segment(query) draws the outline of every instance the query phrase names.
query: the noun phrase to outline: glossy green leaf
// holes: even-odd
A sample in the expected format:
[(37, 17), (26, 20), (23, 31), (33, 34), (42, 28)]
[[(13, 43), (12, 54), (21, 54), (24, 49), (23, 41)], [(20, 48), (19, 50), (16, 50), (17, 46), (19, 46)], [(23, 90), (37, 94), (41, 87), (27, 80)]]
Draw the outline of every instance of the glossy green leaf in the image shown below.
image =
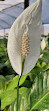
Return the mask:
[(15, 77), (13, 73), (12, 75), (9, 75), (5, 76), (6, 80), (6, 84), (8, 87), (8, 85), (13, 79)]
[(15, 102), (13, 102), (10, 106), (8, 110), (9, 111), (16, 111), (15, 108)]
[(25, 80), (23, 84), (22, 83), (22, 87), (24, 87), (31, 88), (32, 86), (32, 81), (28, 80)]
[(17, 111), (27, 111), (28, 110), (29, 111), (30, 107), (30, 90), (32, 89), (28, 88), (23, 87), (25, 88), (20, 88), (19, 99), (19, 110)]
[(3, 89), (3, 91), (6, 87), (6, 83), (5, 85), (6, 80), (4, 76), (0, 75), (0, 90)]
[[(18, 82), (19, 78), (19, 75), (18, 75), (14, 77), (12, 81), (8, 84), (8, 86), (7, 90), (11, 90), (17, 87)], [(26, 75), (22, 75), (21, 79), (20, 80), (19, 86), (23, 84), (27, 76), (27, 73)]]
[[(22, 87), (24, 88), (20, 88), (19, 93), (19, 107), (18, 111), (29, 111), (30, 109), (30, 88), (28, 88)], [(13, 102), (10, 106), (9, 111), (17, 111), (17, 106), (16, 108), (17, 101), (15, 101), (13, 105)]]
[(21, 77), (19, 85), (22, 85), (26, 79), (26, 78), (28, 75), (27, 73), (26, 75), (22, 75), (22, 77)]
[(2, 93), (1, 98), (1, 109), (3, 109), (7, 106), (11, 104), (16, 98), (17, 96), (17, 90), (15, 89), (16, 90), (10, 90), (8, 91), (6, 90)]
[(29, 74), (30, 80), (31, 78), (32, 83), (34, 83), (34, 81), (37, 75), (40, 73), (41, 69), (37, 66), (35, 66), (31, 71)]
[(34, 85), (32, 86), (31, 93), (31, 107), (30, 111), (32, 111), (34, 109), (44, 110), (45, 109), (49, 109), (49, 70), (48, 72), (42, 73), (41, 73), (36, 77)]
[[(15, 89), (15, 90), (9, 90), (9, 91), (6, 90), (2, 93), (2, 95), (1, 95), (1, 109), (4, 109), (7, 106), (10, 105), (10, 108), (9, 111), (12, 111), (12, 109), (14, 109), (15, 106), (15, 109), (16, 109), (16, 104), (17, 104), (17, 90)], [(25, 111), (26, 109), (30, 108), (29, 105), (30, 104), (30, 91), (31, 89), (30, 88), (25, 88), (25, 87), (23, 87), (19, 89), (19, 111)], [(14, 111), (14, 110), (13, 110)]]
[(12, 90), (16, 87), (17, 87), (18, 82), (19, 78), (19, 74), (18, 76), (15, 76), (12, 80), (8, 85), (7, 91), (8, 90)]

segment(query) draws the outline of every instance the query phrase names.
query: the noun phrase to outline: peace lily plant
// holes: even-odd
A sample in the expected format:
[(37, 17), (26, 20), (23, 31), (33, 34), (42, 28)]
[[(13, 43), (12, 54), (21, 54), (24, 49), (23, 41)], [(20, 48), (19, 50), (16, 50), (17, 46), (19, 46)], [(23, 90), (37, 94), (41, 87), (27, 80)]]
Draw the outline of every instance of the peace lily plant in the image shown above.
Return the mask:
[(22, 62), (24, 57), (25, 59), (24, 67), (23, 72), (23, 74), (27, 74), (35, 65), (38, 59), (40, 52), (40, 46), (41, 30), (41, 4), (42, 0), (37, 0), (37, 2), (30, 6), (24, 11), (23, 12), (16, 20), (13, 24), (10, 30), (8, 40), (8, 52), (9, 58), (13, 68), (17, 74), (21, 75), (22, 67)]
[(40, 46), (41, 30), (41, 12), (42, 4), (42, 0), (37, 0), (36, 2), (23, 11), (23, 12), (16, 20), (13, 24), (10, 30), (8, 40), (8, 48), (7, 46), (9, 58), (12, 66), (16, 73), (20, 75), (20, 77), (18, 81), (17, 92), (17, 111), (18, 111), (18, 107), (19, 101), (18, 103), (19, 93), (19, 83), (20, 79), (22, 76), (23, 75), (29, 73), (31, 70), (35, 65), (37, 61), (40, 54)]
[[(1, 101), (0, 107), (0, 111), (43, 111), (49, 109), (49, 38), (48, 34), (46, 37), (44, 34), (44, 38), (46, 38), (47, 40), (47, 44), (46, 48), (43, 49), (45, 50), (40, 50), (40, 40), (41, 38), (42, 40), (43, 36), (42, 34), (42, 39), (41, 36), (41, 16), (42, 0), (37, 0), (36, 2), (24, 10), (23, 12), (16, 20), (13, 24), (10, 30), (8, 40), (8, 45), (7, 47), (8, 51), (9, 59), (8, 59), (6, 47), (7, 40), (4, 37), (4, 39), (0, 41), (0, 49), (1, 53), (0, 58), (2, 63), (0, 65), (1, 66), (0, 70), (1, 74), (3, 70), (3, 75), (0, 75), (0, 103)], [(13, 70), (11, 67), (12, 64)], [(9, 61), (10, 58), (10, 63)], [(11, 61), (11, 66), (10, 64)]]

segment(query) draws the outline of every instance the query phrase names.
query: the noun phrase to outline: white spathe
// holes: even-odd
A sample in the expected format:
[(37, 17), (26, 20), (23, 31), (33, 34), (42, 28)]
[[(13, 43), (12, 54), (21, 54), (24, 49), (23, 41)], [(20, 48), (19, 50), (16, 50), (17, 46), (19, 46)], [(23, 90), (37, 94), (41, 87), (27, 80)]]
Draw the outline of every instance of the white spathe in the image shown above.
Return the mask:
[(46, 46), (46, 42), (44, 37), (43, 40), (41, 42), (41, 49), (44, 50)]
[(42, 54), (38, 57), (41, 58), (43, 57), (43, 54)]
[(25, 60), (24, 69), (23, 74), (29, 73), (29, 72), (35, 65), (37, 61), (40, 54), (40, 45), (41, 31), (41, 12), (42, 4), (42, 0), (37, 0), (36, 2), (23, 11), (23, 12), (16, 20), (13, 24), (10, 30), (8, 40), (8, 48), (7, 46), (9, 58), (12, 66), (16, 73), (19, 73), (17, 74), (21, 75), (21, 65), (22, 61), (23, 57), (22, 59), (21, 48), (21, 41), (22, 35), (26, 32), (28, 34), (30, 41), (30, 51), (28, 55)]

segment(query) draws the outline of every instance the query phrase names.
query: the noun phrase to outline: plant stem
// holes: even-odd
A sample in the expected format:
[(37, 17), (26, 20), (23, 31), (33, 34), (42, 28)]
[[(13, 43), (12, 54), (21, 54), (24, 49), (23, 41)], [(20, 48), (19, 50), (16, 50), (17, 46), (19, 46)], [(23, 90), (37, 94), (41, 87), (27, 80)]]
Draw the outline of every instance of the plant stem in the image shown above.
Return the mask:
[(21, 76), (19, 78), (17, 88), (17, 111), (18, 111), (19, 105), (19, 83), (22, 76), (24, 67), (25, 57), (24, 57), (22, 62), (21, 71)]
[(17, 91), (17, 111), (18, 111), (18, 110), (19, 104), (18, 106), (19, 100), (19, 82), (18, 80)]
[(19, 78), (17, 88), (17, 111), (18, 111), (19, 103), (19, 82), (21, 78), (22, 74)]

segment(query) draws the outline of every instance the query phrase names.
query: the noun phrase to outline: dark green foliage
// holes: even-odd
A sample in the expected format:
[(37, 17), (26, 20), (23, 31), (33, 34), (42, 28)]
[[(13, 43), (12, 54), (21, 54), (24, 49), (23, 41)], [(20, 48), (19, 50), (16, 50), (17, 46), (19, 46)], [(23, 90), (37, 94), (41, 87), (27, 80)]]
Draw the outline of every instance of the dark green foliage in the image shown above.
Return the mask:
[(6, 75), (15, 73), (12, 68), (10, 63), (9, 60), (7, 52), (7, 39), (5, 37), (4, 39), (0, 39), (0, 75), (2, 75), (6, 76)]

